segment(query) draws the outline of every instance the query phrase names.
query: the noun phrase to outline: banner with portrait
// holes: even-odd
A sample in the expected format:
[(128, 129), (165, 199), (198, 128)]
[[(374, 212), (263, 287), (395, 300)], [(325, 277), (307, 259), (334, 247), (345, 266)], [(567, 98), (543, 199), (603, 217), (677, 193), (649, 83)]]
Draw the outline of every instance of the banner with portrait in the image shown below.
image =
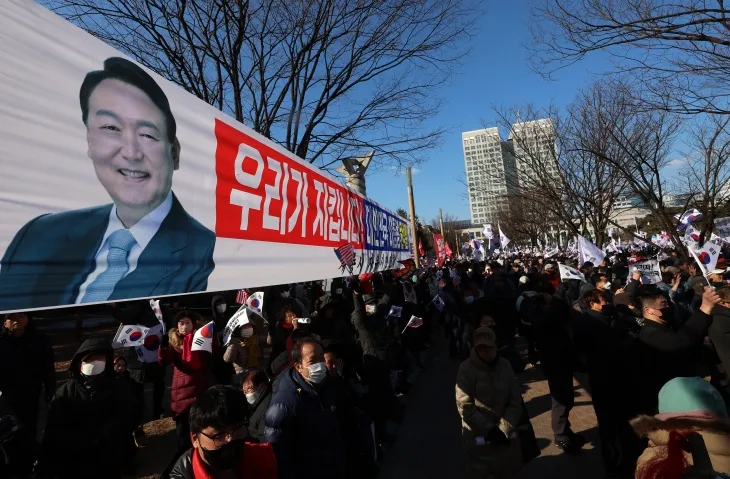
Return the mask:
[(392, 269), (411, 256), (412, 240), (407, 222), (375, 202), (348, 189), (341, 182), (177, 86), (125, 57), (113, 48), (42, 7), (27, 0), (0, 1), (0, 149), (0, 212), (0, 312), (165, 296), (207, 291), (219, 291), (311, 280)]

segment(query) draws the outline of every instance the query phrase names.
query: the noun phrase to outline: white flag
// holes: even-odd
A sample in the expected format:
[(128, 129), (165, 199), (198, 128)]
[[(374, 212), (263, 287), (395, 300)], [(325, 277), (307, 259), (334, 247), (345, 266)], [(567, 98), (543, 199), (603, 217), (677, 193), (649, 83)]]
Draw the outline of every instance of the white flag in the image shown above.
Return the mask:
[(242, 305), (239, 309), (229, 320), (222, 334), (223, 346), (227, 346), (230, 342), (233, 333), (235, 329), (246, 324), (250, 323), (247, 313), (248, 309), (247, 305)]
[(502, 232), (501, 228), (502, 227), (498, 225), (500, 238), (500, 245), (501, 249), (505, 249), (507, 245), (508, 245), (510, 241), (508, 237)]
[(113, 348), (132, 347), (143, 345), (145, 336), (149, 330), (149, 328), (139, 325), (127, 325), (121, 324), (112, 341)]
[(598, 266), (602, 262), (606, 255), (603, 251), (591, 242), (579, 235), (578, 240), (579, 263), (582, 265), (587, 262), (591, 262), (594, 266)]
[(576, 269), (566, 265), (558, 263), (559, 271), (560, 276), (562, 280), (574, 279), (578, 279), (584, 282), (587, 282), (584, 276), (581, 272)]
[(166, 329), (163, 316), (162, 314), (159, 300), (150, 299), (150, 306), (162, 327), (162, 332), (165, 333)]
[(412, 284), (408, 282), (403, 282), (403, 289), (404, 297), (405, 301), (415, 304), (417, 304), (417, 296)]
[(401, 313), (403, 308), (401, 307), (396, 306), (392, 306), (389, 312), (388, 316), (397, 317), (401, 317)]
[(491, 239), (493, 238), (492, 224), (486, 224), (485, 223), (483, 232), (486, 238)]
[(161, 337), (165, 334), (162, 324), (150, 327), (143, 341), (143, 345), (135, 347), (137, 356), (140, 362), (145, 363), (156, 363), (158, 360), (158, 353)]
[(445, 306), (445, 304), (440, 295), (436, 295), (433, 300), (433, 303), (436, 308), (441, 312), (442, 312)]
[(656, 284), (662, 282), (660, 266), (658, 260), (647, 260), (645, 261), (638, 262), (629, 266), (629, 272), (627, 280), (631, 277), (634, 271), (638, 270), (642, 273), (641, 284)]
[(690, 252), (694, 257), (703, 273), (706, 277), (716, 266), (720, 253), (720, 247), (708, 241), (701, 250), (695, 252), (692, 248), (688, 248)]
[(403, 334), (407, 328), (417, 328), (423, 325), (423, 319), (419, 317), (413, 316), (412, 316), (404, 329), (401, 334)]
[(264, 292), (255, 292), (247, 299), (246, 305), (249, 311), (262, 317), (263, 317), (263, 310)]
[(730, 238), (730, 217), (725, 217), (723, 218), (718, 218), (714, 220), (716, 229), (717, 227), (718, 235), (722, 238)]
[(207, 324), (196, 331), (195, 331), (192, 344), (191, 350), (194, 351), (200, 350), (207, 351), (212, 353), (212, 345), (214, 333), (214, 322), (212, 321)]

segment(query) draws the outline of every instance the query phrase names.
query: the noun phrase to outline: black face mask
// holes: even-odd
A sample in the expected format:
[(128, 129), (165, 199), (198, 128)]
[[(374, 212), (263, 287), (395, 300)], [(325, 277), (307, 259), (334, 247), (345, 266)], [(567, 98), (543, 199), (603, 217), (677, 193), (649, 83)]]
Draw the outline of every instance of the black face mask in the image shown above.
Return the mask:
[(667, 307), (657, 310), (661, 312), (661, 319), (667, 323), (671, 325), (674, 321), (674, 316), (673, 309), (671, 306), (667, 306)]
[(204, 457), (206, 461), (213, 469), (220, 470), (230, 470), (234, 468), (240, 455), (243, 451), (245, 440), (241, 439), (235, 439), (218, 448), (219, 449), (209, 450), (201, 447), (204, 453)]

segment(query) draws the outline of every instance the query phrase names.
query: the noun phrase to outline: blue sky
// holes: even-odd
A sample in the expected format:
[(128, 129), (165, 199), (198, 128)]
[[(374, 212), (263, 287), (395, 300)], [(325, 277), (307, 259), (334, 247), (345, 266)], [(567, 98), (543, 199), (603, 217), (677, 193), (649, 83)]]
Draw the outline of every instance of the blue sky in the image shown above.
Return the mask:
[[(496, 126), (493, 108), (516, 106), (532, 103), (539, 108), (552, 104), (562, 108), (572, 101), (578, 91), (611, 67), (605, 55), (590, 57), (556, 74), (554, 81), (546, 80), (532, 71), (529, 64), (530, 52), (525, 46), (532, 40), (527, 26), (533, 0), (490, 1), (487, 12), (480, 22), (478, 34), (471, 39), (472, 50), (449, 85), (440, 93), (446, 101), (440, 113), (431, 120), (432, 124), (450, 129), (442, 146), (429, 152), (428, 161), (419, 166), (413, 180), (417, 215), (426, 222), (438, 215), (439, 207), (461, 219), (470, 219), (465, 186), (458, 180), (464, 178), (464, 166), (461, 145), (461, 132), (482, 128), (482, 120), (491, 126)], [(406, 175), (397, 176), (390, 172), (373, 172), (367, 179), (368, 197), (393, 210), (400, 207), (407, 209)]]

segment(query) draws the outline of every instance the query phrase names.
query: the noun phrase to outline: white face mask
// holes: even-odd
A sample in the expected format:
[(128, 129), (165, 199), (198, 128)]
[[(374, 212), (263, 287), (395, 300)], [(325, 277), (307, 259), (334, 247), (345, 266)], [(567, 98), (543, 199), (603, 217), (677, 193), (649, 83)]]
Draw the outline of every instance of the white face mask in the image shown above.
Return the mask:
[(219, 313), (223, 313), (226, 311), (227, 307), (227, 305), (225, 304), (218, 304), (216, 307), (216, 311)]
[(105, 369), (106, 365), (106, 360), (96, 360), (90, 362), (81, 364), (81, 373), (87, 376), (95, 376), (102, 373)]
[(342, 288), (338, 288), (335, 290), (335, 294), (340, 295), (343, 293), (343, 289)]
[(291, 295), (290, 294), (288, 291), (285, 291), (281, 292), (281, 297), (286, 299), (287, 298)]
[(326, 376), (327, 371), (325, 362), (318, 362), (308, 366), (309, 376), (309, 382), (314, 384), (318, 384), (322, 382)]
[(252, 405), (256, 403), (260, 397), (262, 392), (258, 391), (254, 391), (256, 392), (245, 394), (248, 403)]
[(605, 290), (610, 290), (611, 288), (611, 283), (604, 283), (603, 288)]
[(242, 328), (240, 332), (240, 336), (243, 338), (248, 338), (252, 336), (254, 331), (253, 332), (253, 328)]

